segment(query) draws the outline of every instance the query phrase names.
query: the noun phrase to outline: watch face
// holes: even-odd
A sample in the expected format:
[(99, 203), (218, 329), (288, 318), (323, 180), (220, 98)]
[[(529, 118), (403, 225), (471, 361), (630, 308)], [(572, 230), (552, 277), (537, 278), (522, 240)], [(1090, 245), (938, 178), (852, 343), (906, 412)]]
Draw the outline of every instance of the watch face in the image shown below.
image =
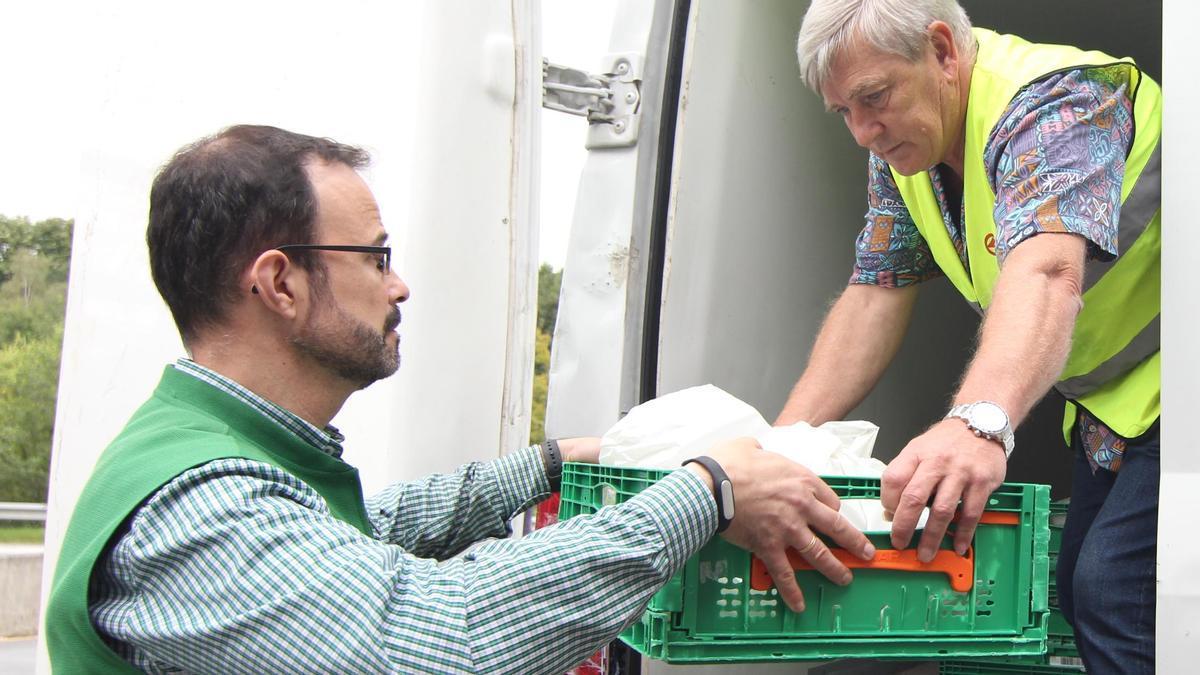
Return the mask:
[(969, 413), (972, 426), (984, 433), (996, 434), (1002, 431), (1008, 424), (1007, 416), (999, 406), (983, 403), (978, 403), (972, 407)]

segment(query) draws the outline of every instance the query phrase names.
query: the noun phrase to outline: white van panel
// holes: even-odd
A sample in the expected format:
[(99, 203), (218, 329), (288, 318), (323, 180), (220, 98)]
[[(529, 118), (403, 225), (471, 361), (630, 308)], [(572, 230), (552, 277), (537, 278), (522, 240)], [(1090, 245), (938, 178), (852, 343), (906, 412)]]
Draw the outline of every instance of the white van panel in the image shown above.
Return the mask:
[[(200, 7), (151, 3), (75, 7), (94, 44), (80, 44), (79, 123), (87, 126), (82, 166), (51, 471), (43, 593), (48, 593), (67, 519), (97, 457), (153, 389), (163, 367), (184, 353), (170, 316), (150, 281), (144, 238), (149, 185), (157, 169), (183, 144), (237, 122), (269, 124), (367, 147), (375, 161), (366, 174), (391, 235), (396, 270), (412, 288), (413, 298), (403, 306), (400, 374), (355, 395), (333, 422), (347, 435), (345, 459), (359, 467), (368, 494), (391, 482), (514, 450), (527, 441), (533, 342), (536, 240), (536, 114), (540, 108), (540, 56), (535, 27), (538, 0), (514, 0), (510, 3), (438, 2), (387, 5), (359, 0), (337, 4), (300, 1), (285, 8), (225, 0)], [(44, 647), (40, 644), (38, 672), (49, 672)]]
[[(391, 410), (376, 421), (387, 420), (393, 441), (387, 449), (391, 479), (449, 470), (467, 460), (493, 458), (524, 445), (528, 439), (536, 307), (537, 215), (537, 116), (540, 111), (541, 55), (537, 29), (537, 0), (515, 0), (510, 3), (441, 2), (421, 3), (419, 51), (412, 65), (394, 63), (395, 85), (404, 89), (414, 110), (411, 206), (406, 223), (407, 245), (396, 268), (412, 287), (413, 297), (407, 304), (402, 366), (395, 379), (399, 393)], [(405, 84), (401, 73), (415, 75), (415, 85)]]
[(1163, 4), (1164, 129), (1163, 162), (1163, 333), (1162, 399), (1165, 422), (1161, 431), (1162, 453), (1159, 522), (1157, 621), (1157, 669), (1163, 673), (1190, 672), (1200, 651), (1200, 548), (1196, 518), (1200, 511), (1200, 455), (1196, 450), (1195, 414), (1200, 408), (1200, 354), (1196, 339), (1194, 279), (1195, 256), (1188, 232), (1195, 207), (1195, 186), (1200, 177), (1194, 158), (1200, 145), (1200, 132), (1195, 123), (1195, 112), (1200, 106), (1200, 91), (1188, 84), (1193, 78), (1195, 27), (1200, 20), (1200, 11), (1195, 4), (1181, 0), (1166, 0)]
[(641, 93), (642, 120), (635, 146), (595, 149), (588, 154), (579, 183), (564, 269), (551, 361), (546, 419), (547, 436), (601, 435), (635, 401), (635, 383), (641, 358), (640, 341), (646, 269), (645, 258), (659, 137), (658, 125), (672, 4), (666, 1), (623, 0), (618, 7), (609, 49), (610, 54), (643, 54), (644, 74)]

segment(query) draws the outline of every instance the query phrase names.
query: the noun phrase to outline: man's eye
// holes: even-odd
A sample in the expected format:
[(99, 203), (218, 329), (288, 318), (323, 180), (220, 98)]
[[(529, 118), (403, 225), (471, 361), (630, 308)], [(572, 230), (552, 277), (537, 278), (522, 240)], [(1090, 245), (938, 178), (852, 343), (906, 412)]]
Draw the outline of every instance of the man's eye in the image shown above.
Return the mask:
[(863, 100), (868, 104), (873, 105), (877, 104), (882, 101), (885, 91), (886, 90), (880, 90), (867, 95)]
[(379, 271), (386, 271), (386, 267), (387, 267), (385, 258), (382, 254), (377, 257), (377, 262), (376, 266)]

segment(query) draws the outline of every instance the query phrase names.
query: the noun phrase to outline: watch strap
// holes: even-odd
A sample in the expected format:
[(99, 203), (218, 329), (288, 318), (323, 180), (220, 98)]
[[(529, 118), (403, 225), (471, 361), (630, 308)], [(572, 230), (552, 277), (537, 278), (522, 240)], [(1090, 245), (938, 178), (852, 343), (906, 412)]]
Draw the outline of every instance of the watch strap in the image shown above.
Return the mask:
[(561, 479), (563, 463), (562, 454), (557, 439), (546, 439), (541, 445), (541, 452), (546, 474), (550, 487), (551, 492), (559, 492), (561, 485)]
[(716, 460), (708, 456), (699, 456), (683, 461), (681, 466), (694, 462), (704, 467), (711, 476), (713, 484), (713, 494), (717, 509), (718, 522), (716, 532), (721, 533), (729, 527), (735, 514), (734, 499), (732, 483), (727, 474)]

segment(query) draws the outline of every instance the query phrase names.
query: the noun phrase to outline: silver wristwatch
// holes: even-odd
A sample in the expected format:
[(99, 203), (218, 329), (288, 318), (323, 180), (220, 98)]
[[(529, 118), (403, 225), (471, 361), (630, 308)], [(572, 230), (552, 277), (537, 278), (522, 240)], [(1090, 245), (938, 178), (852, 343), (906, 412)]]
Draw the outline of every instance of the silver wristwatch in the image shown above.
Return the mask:
[(984, 400), (955, 406), (947, 413), (946, 418), (956, 418), (964, 420), (969, 428), (978, 436), (1002, 443), (1007, 459), (1011, 454), (1014, 448), (1014, 434), (1008, 417), (1005, 411), (996, 403)]

